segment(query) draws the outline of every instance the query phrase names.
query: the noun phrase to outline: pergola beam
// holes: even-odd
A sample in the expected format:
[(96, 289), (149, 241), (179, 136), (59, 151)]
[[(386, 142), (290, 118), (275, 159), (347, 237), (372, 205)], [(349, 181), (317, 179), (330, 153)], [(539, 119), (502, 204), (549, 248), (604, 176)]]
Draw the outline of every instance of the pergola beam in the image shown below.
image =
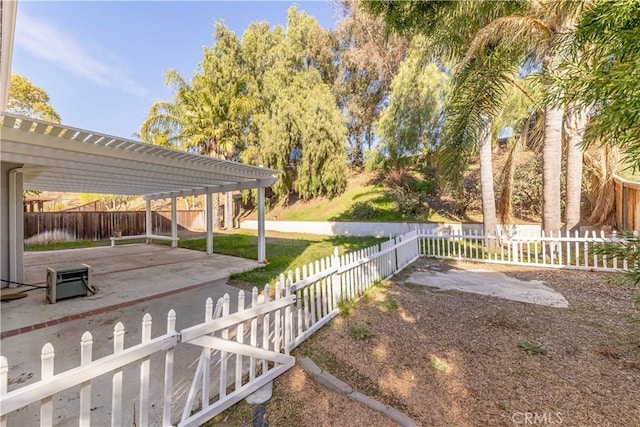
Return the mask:
[(194, 189), (171, 192), (166, 192), (148, 195), (143, 197), (146, 200), (150, 200), (165, 199), (173, 197), (183, 197), (195, 195), (202, 195), (210, 193), (222, 193), (231, 191), (242, 190), (257, 188), (264, 188), (273, 185), (277, 178), (273, 177), (272, 178), (228, 184), (212, 186), (208, 186), (200, 189)]
[(129, 158), (112, 158), (108, 160), (101, 156), (68, 150), (60, 149), (46, 145), (35, 144), (30, 148), (22, 143), (5, 138), (3, 133), (3, 157), (11, 157), (12, 162), (28, 164), (44, 164), (79, 171), (100, 171), (119, 170), (123, 173), (135, 176), (143, 176), (147, 174), (165, 178), (169, 183), (173, 177), (179, 180), (187, 177), (232, 182), (238, 180), (258, 179), (263, 177), (256, 177), (238, 176), (228, 173), (215, 172), (203, 170), (199, 167), (190, 169), (188, 163), (181, 167), (169, 166), (162, 163), (160, 158), (158, 164), (148, 160), (143, 162)]

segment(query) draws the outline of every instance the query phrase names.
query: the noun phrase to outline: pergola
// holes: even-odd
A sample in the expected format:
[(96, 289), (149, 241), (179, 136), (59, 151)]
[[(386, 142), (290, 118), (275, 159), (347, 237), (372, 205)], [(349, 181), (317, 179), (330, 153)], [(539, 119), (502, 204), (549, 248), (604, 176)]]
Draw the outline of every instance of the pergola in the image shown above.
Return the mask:
[(0, 149), (2, 192), (1, 204), (2, 212), (2, 278), (15, 282), (22, 282), (23, 220), (22, 190), (36, 190), (70, 192), (139, 195), (146, 200), (146, 238), (154, 238), (151, 220), (151, 200), (171, 198), (172, 224), (171, 239), (175, 247), (177, 239), (176, 197), (205, 195), (206, 209), (207, 254), (213, 253), (213, 232), (212, 195), (216, 193), (229, 193), (235, 190), (258, 189), (258, 262), (265, 260), (264, 205), (264, 188), (272, 185), (277, 178), (278, 171), (166, 148), (77, 128), (1, 113)]

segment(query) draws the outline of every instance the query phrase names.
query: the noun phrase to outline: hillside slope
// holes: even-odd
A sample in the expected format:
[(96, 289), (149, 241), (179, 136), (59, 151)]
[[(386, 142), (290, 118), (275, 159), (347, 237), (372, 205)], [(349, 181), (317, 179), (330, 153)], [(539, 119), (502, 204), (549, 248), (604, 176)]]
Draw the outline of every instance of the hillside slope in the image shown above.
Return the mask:
[[(432, 197), (422, 201), (416, 201), (417, 208), (415, 213), (411, 214), (402, 213), (399, 209), (397, 198), (394, 194), (394, 189), (379, 182), (374, 173), (354, 173), (349, 177), (347, 187), (344, 193), (332, 199), (322, 197), (307, 201), (301, 200), (290, 200), (287, 205), (279, 203), (269, 209), (266, 218), (272, 220), (358, 221), (408, 221), (441, 222), (459, 221), (460, 219), (446, 210), (446, 205), (437, 202), (438, 197)], [(481, 218), (474, 214), (465, 216), (464, 221), (476, 221)], [(245, 219), (256, 219), (256, 211), (246, 212)], [(425, 181), (418, 177), (418, 183)]]

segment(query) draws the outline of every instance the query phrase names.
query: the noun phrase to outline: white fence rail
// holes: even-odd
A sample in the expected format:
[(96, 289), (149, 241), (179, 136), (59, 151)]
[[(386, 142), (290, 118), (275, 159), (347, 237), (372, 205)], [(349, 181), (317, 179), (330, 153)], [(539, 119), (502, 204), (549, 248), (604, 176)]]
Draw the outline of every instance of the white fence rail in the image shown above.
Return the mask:
[[(54, 425), (54, 395), (75, 387), (79, 388), (77, 415), (79, 426), (89, 426), (96, 415), (92, 412), (92, 380), (102, 375), (111, 375), (111, 426), (124, 425), (122, 410), (123, 391), (134, 378), (123, 375), (123, 368), (138, 363), (139, 376), (134, 379), (139, 391), (136, 416), (131, 423), (138, 426), (157, 425), (200, 425), (283, 373), (295, 363), (289, 352), (338, 314), (339, 301), (358, 298), (372, 285), (395, 274), (420, 256), (419, 245), (421, 237), (414, 231), (378, 245), (340, 256), (336, 249), (333, 255), (282, 275), (273, 288), (267, 285), (260, 296), (256, 287), (251, 294), (251, 301), (247, 304), (244, 291), (239, 291), (236, 311), (232, 313), (229, 295), (219, 299), (215, 307), (209, 298), (205, 304), (204, 322), (176, 332), (176, 313), (172, 310), (168, 314), (166, 334), (151, 338), (152, 317), (147, 314), (143, 318), (140, 344), (124, 349), (125, 327), (118, 321), (113, 332), (113, 354), (92, 361), (93, 338), (88, 331), (81, 338), (81, 359), (78, 367), (54, 374), (54, 347), (47, 342), (42, 349), (42, 371), (41, 380), (9, 391), (9, 364), (5, 356), (0, 356), (0, 427), (12, 425), (11, 417), (24, 406), (40, 403), (40, 426)], [(176, 396), (174, 381), (174, 361), (176, 346), (195, 345), (202, 349), (182, 414), (172, 413), (172, 405)], [(150, 372), (162, 372), (158, 367), (151, 367), (151, 357), (164, 354), (164, 377), (161, 401), (152, 401), (150, 390)], [(162, 414), (155, 417), (150, 414), (150, 407), (162, 408)]]
[(446, 258), (482, 262), (555, 268), (580, 269), (610, 272), (628, 269), (627, 261), (615, 258), (609, 258), (605, 255), (596, 253), (592, 249), (607, 242), (613, 242), (616, 238), (615, 234), (611, 237), (605, 237), (604, 232), (597, 236), (594, 231), (580, 236), (577, 232), (572, 235), (545, 235), (543, 231), (539, 236), (524, 236), (520, 235), (512, 236), (489, 237), (472, 233), (462, 234), (433, 233), (419, 230), (420, 254), (438, 258)]
[[(113, 336), (114, 353), (98, 360), (92, 361), (93, 338), (89, 332), (85, 332), (81, 339), (81, 359), (80, 366), (54, 375), (55, 351), (50, 343), (45, 344), (41, 351), (42, 368), (41, 381), (7, 392), (9, 363), (4, 356), (0, 356), (0, 387), (1, 395), (0, 426), (6, 427), (8, 414), (34, 402), (40, 402), (40, 426), (53, 426), (53, 396), (57, 393), (80, 385), (79, 414), (79, 425), (90, 425), (91, 401), (91, 380), (104, 374), (112, 374), (112, 391), (111, 424), (115, 426), (122, 425), (122, 407), (123, 367), (140, 360), (140, 387), (139, 418), (135, 421), (141, 425), (148, 425), (149, 393), (149, 356), (158, 352), (166, 351), (165, 389), (171, 389), (172, 385), (171, 369), (172, 365), (173, 349), (178, 343), (179, 335), (175, 330), (175, 312), (171, 310), (168, 316), (166, 334), (151, 339), (152, 317), (147, 313), (143, 318), (141, 343), (124, 350), (125, 327), (119, 321), (115, 326)], [(165, 402), (164, 414), (168, 413), (166, 404), (170, 402)]]

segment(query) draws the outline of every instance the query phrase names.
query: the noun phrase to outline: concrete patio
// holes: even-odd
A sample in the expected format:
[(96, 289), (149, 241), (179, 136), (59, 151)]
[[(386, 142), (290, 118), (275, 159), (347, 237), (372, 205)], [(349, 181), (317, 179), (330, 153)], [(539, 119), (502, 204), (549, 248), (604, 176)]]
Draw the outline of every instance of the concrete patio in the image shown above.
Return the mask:
[[(113, 352), (113, 327), (118, 322), (122, 322), (126, 328), (125, 348), (140, 343), (142, 316), (148, 312), (153, 318), (152, 336), (158, 336), (166, 330), (167, 313), (173, 308), (177, 313), (176, 326), (178, 330), (204, 321), (205, 301), (210, 296), (214, 301), (228, 292), (235, 311), (238, 289), (225, 285), (229, 274), (257, 267), (256, 261), (221, 255), (210, 256), (200, 252), (153, 245), (134, 244), (109, 247), (26, 253), (25, 259), (27, 266), (25, 276), (30, 284), (44, 284), (46, 267), (85, 263), (91, 265), (93, 270), (92, 283), (99, 291), (94, 295), (64, 300), (52, 305), (46, 302), (44, 289), (30, 291), (27, 298), (1, 303), (2, 335), (0, 354), (8, 358), (9, 366), (9, 391), (40, 379), (41, 351), (45, 343), (50, 342), (56, 351), (55, 372), (61, 372), (80, 365), (80, 338), (85, 331), (91, 332), (94, 343), (93, 358), (101, 358)], [(193, 345), (175, 349), (173, 417), (178, 417), (184, 403), (201, 349)], [(57, 395), (54, 402), (54, 425), (77, 425), (78, 391), (77, 386)], [(98, 409), (92, 413), (92, 424), (97, 425), (110, 425), (110, 376), (97, 377), (93, 382), (95, 391), (92, 403)], [(163, 355), (152, 355), (152, 377), (151, 400), (157, 403), (162, 401)], [(33, 404), (9, 415), (9, 425), (34, 425), (39, 416), (39, 404)], [(132, 402), (130, 406), (126, 404), (123, 422), (132, 424), (138, 390), (136, 386), (124, 389), (124, 402)], [(151, 419), (158, 420), (161, 415), (161, 404), (151, 408)], [(125, 368), (125, 376), (139, 377), (139, 372), (133, 366)], [(3, 289), (3, 293), (15, 292), (15, 289)]]
[[(25, 252), (25, 283), (41, 286), (45, 284), (47, 267), (60, 268), (86, 263), (92, 267), (92, 285), (98, 290), (94, 295), (63, 300), (51, 305), (46, 300), (44, 289), (35, 289), (27, 292), (29, 297), (3, 303), (1, 309), (1, 330), (4, 338), (11, 331), (26, 329), (44, 322), (53, 322), (82, 314), (165, 296), (170, 298), (175, 292), (216, 282), (216, 286), (208, 286), (214, 299), (236, 289), (221, 285), (220, 280), (228, 278), (230, 274), (254, 268), (258, 265), (256, 261), (221, 255), (207, 255), (202, 252), (159, 245), (131, 244), (106, 247), (34, 252)], [(28, 287), (20, 287), (15, 289), (3, 289), (3, 293), (11, 293)]]

